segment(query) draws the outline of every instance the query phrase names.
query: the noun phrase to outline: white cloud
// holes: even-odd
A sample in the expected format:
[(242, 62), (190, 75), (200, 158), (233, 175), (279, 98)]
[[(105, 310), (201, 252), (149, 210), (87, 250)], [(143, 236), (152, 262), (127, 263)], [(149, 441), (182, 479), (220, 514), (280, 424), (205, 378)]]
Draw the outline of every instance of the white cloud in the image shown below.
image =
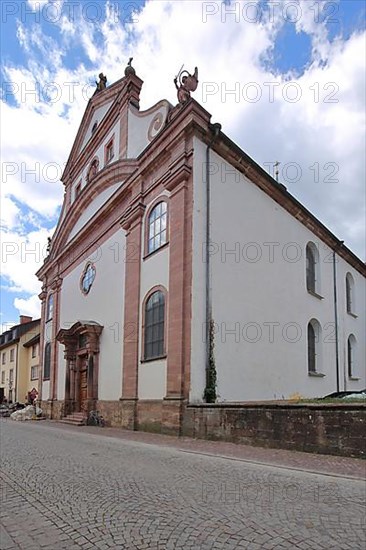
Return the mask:
[(26, 315), (31, 317), (34, 319), (40, 318), (41, 312), (41, 308), (40, 301), (37, 295), (34, 295), (29, 298), (25, 299), (17, 298), (14, 300), (14, 304), (15, 308), (19, 310), (19, 315)]
[(49, 0), (27, 0), (28, 3), (32, 10), (34, 11), (42, 9), (43, 6), (47, 4)]

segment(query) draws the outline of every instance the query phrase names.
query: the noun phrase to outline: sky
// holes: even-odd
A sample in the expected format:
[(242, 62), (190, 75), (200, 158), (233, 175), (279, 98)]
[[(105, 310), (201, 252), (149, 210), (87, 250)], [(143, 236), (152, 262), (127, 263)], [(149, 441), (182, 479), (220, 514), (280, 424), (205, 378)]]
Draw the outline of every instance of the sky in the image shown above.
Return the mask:
[(144, 84), (141, 94), (140, 109), (145, 110), (164, 98), (176, 105), (177, 99), (173, 80), (182, 65), (192, 73), (196, 65), (199, 70), (199, 86), (193, 96), (212, 114), (212, 121), (221, 123), (223, 132), (272, 175), (275, 161), (280, 161), (279, 178), (292, 194), (356, 254), (365, 259), (365, 24), (365, 2), (361, 0), (243, 0), (237, 1), (123, 0), (37, 0), (2, 1), (1, 5), (1, 244), (1, 332), (18, 322), (19, 314), (40, 317), (40, 284), (35, 274), (46, 256), (47, 239), (55, 230), (63, 198), (63, 185), (60, 178), (88, 101), (95, 89), (95, 81), (100, 72), (106, 73), (109, 85), (122, 77), (129, 57), (134, 56), (133, 65)]

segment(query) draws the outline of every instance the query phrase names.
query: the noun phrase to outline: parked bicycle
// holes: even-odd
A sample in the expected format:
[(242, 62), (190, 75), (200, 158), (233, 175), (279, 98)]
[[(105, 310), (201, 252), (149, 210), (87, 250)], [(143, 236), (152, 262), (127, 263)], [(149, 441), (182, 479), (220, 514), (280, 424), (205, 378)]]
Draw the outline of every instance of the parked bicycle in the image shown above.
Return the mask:
[(102, 415), (100, 415), (99, 411), (95, 410), (91, 410), (88, 415), (87, 424), (87, 425), (92, 426), (96, 426), (105, 427), (105, 421)]

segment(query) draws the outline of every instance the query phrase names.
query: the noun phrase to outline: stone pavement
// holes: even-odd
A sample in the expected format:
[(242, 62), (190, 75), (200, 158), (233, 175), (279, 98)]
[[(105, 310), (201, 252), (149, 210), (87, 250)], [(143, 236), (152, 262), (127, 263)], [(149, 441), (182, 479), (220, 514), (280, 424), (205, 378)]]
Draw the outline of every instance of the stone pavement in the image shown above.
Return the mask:
[(149, 549), (226, 550), (247, 548), (252, 550), (291, 549), (365, 549), (365, 482), (361, 479), (365, 471), (365, 463), (359, 460), (240, 446), (223, 443), (198, 441), (125, 431), (109, 428), (73, 427), (50, 422), (18, 423), (4, 418), (0, 423), (2, 472), (1, 497), (1, 550), (78, 549)]

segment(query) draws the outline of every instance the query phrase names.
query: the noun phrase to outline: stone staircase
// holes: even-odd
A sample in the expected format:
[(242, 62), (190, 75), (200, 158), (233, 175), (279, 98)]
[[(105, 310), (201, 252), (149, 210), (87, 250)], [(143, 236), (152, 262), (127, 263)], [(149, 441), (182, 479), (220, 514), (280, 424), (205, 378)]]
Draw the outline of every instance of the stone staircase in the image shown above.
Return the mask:
[(82, 412), (75, 412), (63, 418), (60, 421), (60, 422), (76, 426), (81, 426), (86, 424), (86, 417), (84, 413)]

